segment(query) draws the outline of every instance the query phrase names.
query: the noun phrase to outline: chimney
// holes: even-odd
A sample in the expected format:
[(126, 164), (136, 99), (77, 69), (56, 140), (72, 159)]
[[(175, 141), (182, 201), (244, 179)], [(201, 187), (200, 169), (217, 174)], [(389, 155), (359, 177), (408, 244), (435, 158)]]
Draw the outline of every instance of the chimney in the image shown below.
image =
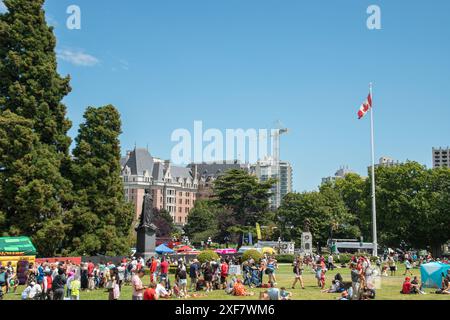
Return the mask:
[(194, 163), (191, 168), (192, 172), (193, 179), (199, 178), (198, 177), (198, 165)]

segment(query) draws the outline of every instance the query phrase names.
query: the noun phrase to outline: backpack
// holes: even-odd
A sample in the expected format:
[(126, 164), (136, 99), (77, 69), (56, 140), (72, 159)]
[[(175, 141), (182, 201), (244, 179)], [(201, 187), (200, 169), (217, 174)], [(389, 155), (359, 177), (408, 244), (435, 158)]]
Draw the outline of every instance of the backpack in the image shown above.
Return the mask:
[(187, 275), (187, 272), (183, 269), (179, 271), (178, 276), (180, 279), (186, 279)]
[(0, 274), (0, 284), (3, 286), (6, 282), (6, 272), (4, 272)]

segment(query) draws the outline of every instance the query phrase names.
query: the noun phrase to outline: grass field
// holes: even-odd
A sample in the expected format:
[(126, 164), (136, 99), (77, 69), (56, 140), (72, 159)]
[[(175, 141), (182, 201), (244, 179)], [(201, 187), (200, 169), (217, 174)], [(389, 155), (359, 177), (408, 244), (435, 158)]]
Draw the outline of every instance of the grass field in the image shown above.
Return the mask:
[[(305, 290), (301, 289), (297, 283), (297, 289), (291, 289), (293, 279), (292, 268), (290, 265), (281, 265), (276, 275), (277, 279), (278, 287), (286, 287), (293, 295), (292, 300), (334, 300), (339, 298), (340, 294), (321, 293), (318, 287), (313, 273), (307, 268), (304, 273)], [(426, 295), (404, 295), (400, 294), (401, 287), (404, 277), (400, 274), (404, 271), (400, 269), (397, 276), (393, 277), (383, 277), (381, 281), (381, 286), (377, 291), (376, 300), (446, 300), (450, 301), (450, 295), (442, 295), (434, 293), (435, 289), (425, 289)], [(259, 292), (266, 289), (250, 289), (250, 291), (255, 292), (255, 296), (243, 297), (235, 297), (227, 294), (222, 290), (215, 291), (208, 293), (200, 292), (199, 297), (187, 299), (194, 300), (255, 300), (259, 298)], [(89, 292), (81, 292), (80, 300), (108, 300), (108, 294), (105, 290), (101, 289)], [(331, 286), (331, 281), (336, 273), (340, 272), (345, 281), (349, 281), (350, 275), (349, 269), (335, 269), (337, 270), (327, 272), (327, 287)], [(131, 300), (131, 286), (123, 286), (120, 300)], [(11, 293), (4, 296), (4, 300), (20, 300), (20, 294), (15, 295)], [(414, 275), (421, 276), (418, 269), (413, 270)], [(145, 276), (144, 280), (144, 284), (149, 283), (149, 276)], [(21, 293), (24, 287), (20, 287), (17, 293)], [(267, 275), (264, 280), (267, 281)]]

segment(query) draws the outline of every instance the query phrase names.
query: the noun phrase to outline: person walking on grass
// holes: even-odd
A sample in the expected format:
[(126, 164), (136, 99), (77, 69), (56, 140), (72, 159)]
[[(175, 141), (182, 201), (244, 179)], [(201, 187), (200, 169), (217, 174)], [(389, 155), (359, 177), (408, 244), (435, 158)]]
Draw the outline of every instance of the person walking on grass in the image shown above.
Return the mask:
[(412, 267), (412, 266), (411, 262), (407, 259), (406, 258), (404, 263), (405, 265), (405, 271), (403, 275), (405, 276), (409, 273), (412, 276), (413, 275), (411, 271)]
[(361, 280), (360, 271), (357, 267), (357, 264), (353, 263), (351, 265), (351, 270), (352, 290), (352, 294), (351, 299), (354, 300), (359, 300), (360, 288), (360, 278)]
[(390, 272), (390, 276), (395, 276), (396, 270), (396, 264), (395, 259), (391, 256), (389, 256), (388, 260), (388, 264)]
[(301, 257), (297, 257), (295, 261), (294, 260), (294, 265), (293, 272), (295, 277), (294, 281), (292, 285), (292, 289), (295, 289), (295, 286), (297, 282), (299, 282), (301, 286), (302, 289), (305, 289), (302, 274), (303, 276), (303, 271), (304, 269), (303, 264), (303, 260)]
[(193, 259), (189, 269), (189, 275), (191, 280), (190, 282), (190, 286), (189, 290), (192, 291), (196, 291), (199, 274), (199, 268), (200, 270), (199, 264), (197, 259)]

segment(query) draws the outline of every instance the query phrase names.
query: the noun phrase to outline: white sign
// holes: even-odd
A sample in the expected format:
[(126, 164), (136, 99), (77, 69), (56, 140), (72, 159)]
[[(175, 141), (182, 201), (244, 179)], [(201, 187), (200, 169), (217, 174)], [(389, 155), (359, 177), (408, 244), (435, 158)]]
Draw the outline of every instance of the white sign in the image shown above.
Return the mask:
[(231, 265), (229, 268), (229, 275), (241, 275), (241, 269), (240, 265)]

